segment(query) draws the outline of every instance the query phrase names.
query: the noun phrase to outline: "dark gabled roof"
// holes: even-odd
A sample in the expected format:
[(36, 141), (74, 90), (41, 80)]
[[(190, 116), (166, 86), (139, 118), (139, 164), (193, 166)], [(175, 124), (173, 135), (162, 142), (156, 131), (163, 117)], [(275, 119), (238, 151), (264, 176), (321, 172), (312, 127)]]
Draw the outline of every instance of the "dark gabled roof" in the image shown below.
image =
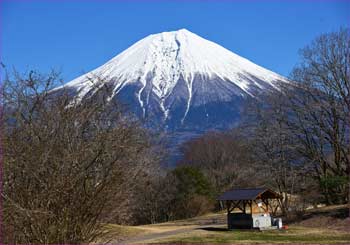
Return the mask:
[(247, 189), (234, 189), (226, 192), (219, 196), (218, 200), (223, 201), (234, 200), (232, 201), (245, 200), (254, 200), (258, 198), (260, 195), (260, 197), (269, 198), (278, 198), (279, 196), (278, 194), (266, 188), (251, 188)]

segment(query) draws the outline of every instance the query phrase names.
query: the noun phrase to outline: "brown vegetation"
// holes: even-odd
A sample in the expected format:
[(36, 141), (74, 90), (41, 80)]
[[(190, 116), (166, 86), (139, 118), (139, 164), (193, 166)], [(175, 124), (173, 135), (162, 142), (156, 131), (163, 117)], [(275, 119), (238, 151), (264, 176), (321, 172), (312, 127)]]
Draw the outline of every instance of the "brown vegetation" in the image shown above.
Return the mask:
[(84, 103), (70, 100), (68, 94), (52, 95), (52, 86), (57, 80), (56, 73), (44, 77), (32, 72), (25, 79), (18, 75), (13, 79), (8, 78), (4, 86), (4, 115), (3, 122), (4, 142), (4, 184), (3, 189), (5, 242), (20, 243), (84, 243), (93, 241), (105, 232), (100, 221), (127, 222), (133, 213), (131, 202), (135, 187), (147, 178), (148, 173), (158, 161), (146, 131), (122, 114), (120, 108), (117, 104), (106, 111), (105, 98), (86, 98)]

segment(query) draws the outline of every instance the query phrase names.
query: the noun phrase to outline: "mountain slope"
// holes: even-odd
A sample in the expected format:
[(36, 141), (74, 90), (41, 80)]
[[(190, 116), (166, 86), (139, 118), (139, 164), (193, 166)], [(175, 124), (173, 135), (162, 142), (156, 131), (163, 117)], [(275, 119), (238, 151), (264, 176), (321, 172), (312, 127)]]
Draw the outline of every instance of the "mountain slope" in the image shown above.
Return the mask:
[(161, 124), (170, 129), (193, 129), (200, 130), (210, 128), (225, 128), (235, 123), (239, 119), (242, 102), (249, 97), (253, 97), (276, 88), (277, 82), (288, 82), (285, 78), (253, 63), (246, 59), (239, 56), (217, 44), (202, 38), (186, 29), (150, 35), (136, 43), (100, 67), (69, 82), (65, 87), (70, 89), (80, 101), (86, 96), (91, 96), (99, 90), (92, 86), (96, 77), (103, 78), (112, 88), (108, 95), (110, 100), (117, 98), (128, 104), (131, 109), (142, 118), (147, 118), (154, 123)]

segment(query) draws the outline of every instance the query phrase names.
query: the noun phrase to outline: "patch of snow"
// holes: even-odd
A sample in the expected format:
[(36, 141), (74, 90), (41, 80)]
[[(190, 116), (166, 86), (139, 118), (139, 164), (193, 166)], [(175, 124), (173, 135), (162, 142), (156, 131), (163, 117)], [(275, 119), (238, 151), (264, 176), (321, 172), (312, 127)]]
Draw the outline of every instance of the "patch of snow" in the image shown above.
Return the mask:
[(193, 78), (188, 80), (191, 82), (187, 83), (188, 93), (188, 99), (187, 103), (186, 110), (183, 117), (181, 121), (181, 124), (183, 124), (186, 117), (190, 108), (191, 103), (192, 99), (192, 88), (194, 77), (191, 77)]

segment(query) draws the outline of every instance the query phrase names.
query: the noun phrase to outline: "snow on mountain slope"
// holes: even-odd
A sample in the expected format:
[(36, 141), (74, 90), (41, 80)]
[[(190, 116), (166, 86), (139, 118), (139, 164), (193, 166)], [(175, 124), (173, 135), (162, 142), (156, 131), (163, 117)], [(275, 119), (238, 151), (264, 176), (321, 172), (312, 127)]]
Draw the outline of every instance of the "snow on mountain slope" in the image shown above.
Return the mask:
[[(143, 117), (152, 115), (173, 126), (180, 126), (189, 121), (205, 121), (209, 125), (214, 125), (221, 120), (228, 120), (225, 115), (220, 115), (217, 108), (223, 108), (223, 113), (230, 113), (237, 114), (238, 105), (242, 99), (275, 88), (277, 82), (288, 82), (285, 78), (253, 63), (246, 59), (239, 56), (217, 44), (207, 40), (185, 29), (181, 30), (150, 35), (136, 43), (100, 67), (69, 82), (64, 86), (76, 91), (76, 95), (81, 100), (92, 91), (92, 85), (89, 77), (99, 77), (104, 78), (113, 85), (113, 90), (110, 95), (110, 100), (117, 96), (127, 99), (132, 106), (140, 108), (139, 113)], [(187, 119), (190, 113), (192, 119)]]

